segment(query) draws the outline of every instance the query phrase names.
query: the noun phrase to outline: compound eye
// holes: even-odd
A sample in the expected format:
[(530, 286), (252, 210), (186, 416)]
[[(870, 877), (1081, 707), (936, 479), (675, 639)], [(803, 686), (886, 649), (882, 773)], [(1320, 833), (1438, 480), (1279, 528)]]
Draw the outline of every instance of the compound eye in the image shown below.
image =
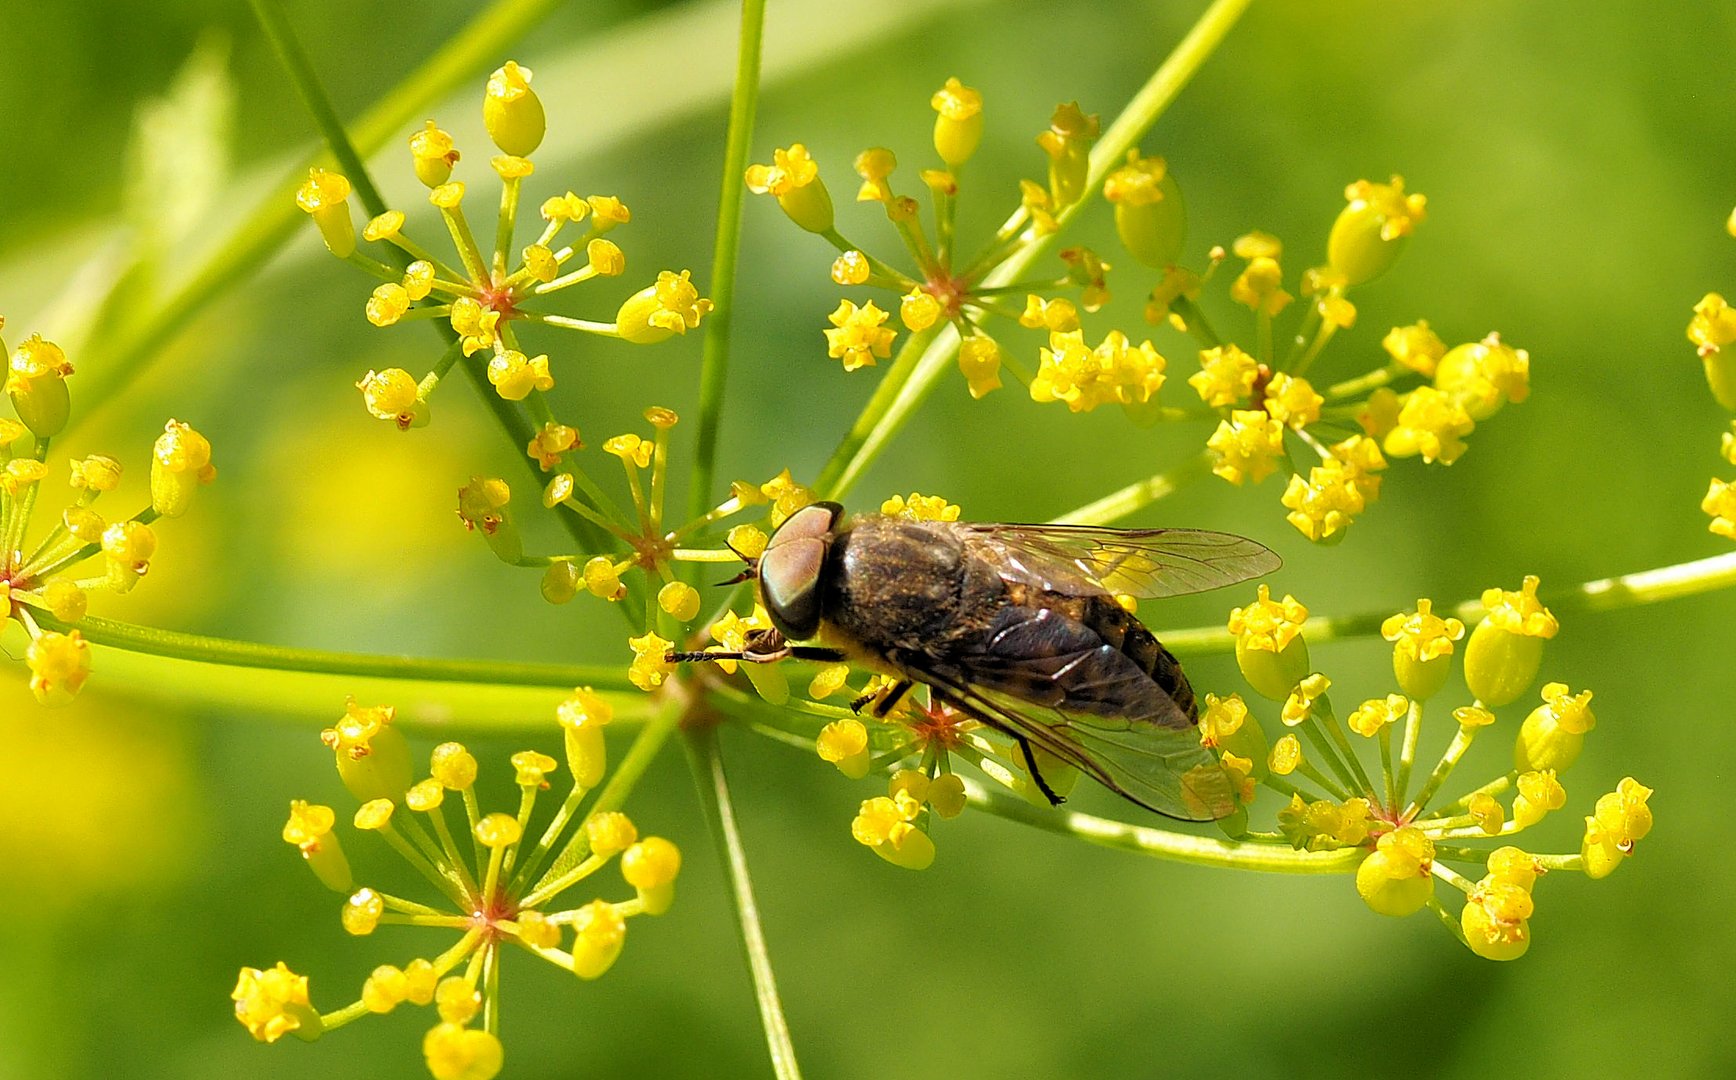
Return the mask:
[(766, 549), (759, 563), (759, 579), (764, 603), (775, 626), (787, 639), (800, 640), (810, 638), (817, 632), (820, 619), (818, 582), (826, 551), (826, 544), (819, 537), (796, 538)]
[(797, 509), (775, 530), (768, 544), (768, 549), (806, 538), (821, 538), (830, 532), (842, 513), (842, 506), (832, 502), (818, 502)]

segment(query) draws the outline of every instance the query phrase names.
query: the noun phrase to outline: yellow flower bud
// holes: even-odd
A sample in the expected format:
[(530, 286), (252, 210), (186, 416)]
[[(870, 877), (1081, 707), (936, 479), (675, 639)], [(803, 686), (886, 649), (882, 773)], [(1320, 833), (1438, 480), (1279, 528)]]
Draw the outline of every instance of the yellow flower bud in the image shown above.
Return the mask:
[(1299, 633), (1308, 615), (1306, 607), (1289, 595), (1281, 602), (1271, 600), (1268, 585), (1258, 586), (1256, 602), (1244, 608), (1234, 608), (1229, 619), (1228, 629), (1236, 638), (1237, 663), (1247, 681), (1257, 692), (1274, 701), (1284, 701), (1310, 669), (1307, 647)]
[(660, 837), (650, 837), (632, 845), (622, 854), (621, 871), (627, 883), (634, 886), (648, 914), (657, 915), (667, 911), (674, 899), (674, 883), (681, 866), (680, 851), (674, 844)]
[(38, 438), (51, 438), (64, 429), (70, 414), (70, 398), (65, 379), (74, 371), (61, 348), (37, 335), (33, 335), (18, 346), (11, 356), (4, 385), (20, 421)]
[(711, 300), (699, 297), (697, 289), (690, 281), (690, 271), (684, 270), (678, 275), (670, 271), (660, 271), (657, 283), (632, 295), (619, 307), (616, 318), (616, 329), (622, 339), (635, 344), (654, 344), (698, 326), (702, 317), (714, 308)]
[(430, 775), (448, 790), (463, 791), (473, 787), (478, 771), (477, 759), (462, 744), (450, 741), (437, 745), (431, 753)]
[(582, 575), (587, 590), (599, 598), (616, 602), (626, 596), (626, 589), (612, 560), (604, 556), (593, 556), (585, 565)]
[(129, 520), (112, 524), (104, 530), (101, 543), (108, 565), (107, 585), (115, 591), (123, 593), (131, 590), (138, 580), (149, 569), (149, 561), (155, 552), (157, 544), (154, 531), (143, 522)]
[(1432, 842), (1417, 829), (1402, 827), (1381, 835), (1374, 851), (1359, 865), (1356, 876), (1356, 890), (1371, 909), (1380, 914), (1398, 917), (1408, 916), (1421, 909), (1434, 894), (1433, 878), (1430, 868), (1434, 854)]
[(564, 732), (568, 766), (577, 786), (586, 789), (595, 788), (601, 781), (606, 769), (606, 751), (602, 730), (613, 720), (613, 708), (608, 702), (589, 687), (577, 688), (557, 709), (557, 718)]
[(1136, 148), (1129, 150), (1126, 163), (1110, 174), (1104, 183), (1104, 197), (1114, 205), (1117, 232), (1125, 248), (1141, 263), (1162, 270), (1178, 259), (1185, 245), (1187, 223), (1185, 207), (1180, 190), (1162, 157), (1142, 157)]
[(341, 913), (341, 920), (344, 930), (353, 936), (366, 936), (375, 930), (384, 912), (384, 900), (377, 892), (369, 888), (362, 888), (347, 898)]
[(540, 582), (540, 591), (545, 601), (557, 605), (567, 603), (576, 595), (582, 579), (580, 569), (570, 559), (557, 559), (548, 566)]
[(1518, 793), (1513, 803), (1512, 818), (1518, 828), (1527, 828), (1537, 823), (1550, 811), (1558, 809), (1565, 805), (1566, 793), (1552, 769), (1521, 773), (1516, 782)]
[(1726, 347), (1736, 342), (1736, 309), (1731, 308), (1723, 296), (1708, 292), (1694, 308), (1694, 316), (1687, 328), (1688, 339), (1695, 345), (1702, 360), (1707, 381), (1715, 399), (1726, 409), (1736, 412), (1736, 351)]
[(1342, 285), (1364, 284), (1382, 274), (1395, 262), (1415, 224), (1423, 220), (1426, 214), (1426, 198), (1419, 194), (1405, 194), (1403, 179), (1395, 175), (1387, 185), (1359, 181), (1346, 188), (1347, 205), (1335, 221), (1328, 238), (1328, 264)]
[(296, 800), (291, 802), (289, 817), (281, 832), (283, 840), (297, 847), (310, 868), (321, 882), (335, 892), (347, 892), (352, 885), (351, 871), (337, 834), (332, 831), (336, 819), (334, 811), (329, 807)]
[(1515, 746), (1515, 765), (1521, 772), (1544, 769), (1559, 771), (1567, 768), (1578, 758), (1583, 746), (1584, 734), (1595, 726), (1595, 716), (1590, 707), (1592, 691), (1571, 695), (1565, 683), (1549, 683), (1544, 686), (1542, 693), (1544, 704), (1533, 710), (1522, 723)]
[(54, 706), (67, 704), (78, 694), (89, 675), (91, 663), (90, 647), (77, 629), (64, 634), (51, 631), (43, 632), (31, 641), (26, 651), (25, 660), (30, 673), (29, 687), (40, 704)]
[(457, 513), (467, 529), (479, 531), (497, 557), (509, 563), (516, 562), (522, 553), (522, 540), (516, 525), (509, 514), (510, 488), (505, 481), (497, 478), (473, 477), (459, 492)]
[(972, 156), (979, 145), (983, 130), (982, 99), (979, 92), (963, 84), (954, 76), (931, 97), (931, 106), (938, 112), (932, 136), (936, 152), (949, 167), (957, 168)]
[(231, 996), (235, 1003), (235, 1016), (251, 1036), (261, 1042), (272, 1043), (286, 1034), (293, 1034), (306, 1041), (316, 1040), (323, 1031), (323, 1025), (318, 1012), (310, 1006), (307, 977), (295, 974), (281, 961), (272, 969), (242, 968)]
[(424, 1037), (423, 1048), (425, 1063), (433, 1080), (491, 1080), (498, 1075), (504, 1064), (504, 1048), (497, 1036), (486, 1030), (469, 1028), (454, 1022), (443, 1022), (430, 1029)]
[(599, 899), (579, 909), (573, 921), (575, 936), (571, 955), (574, 973), (582, 979), (591, 980), (599, 977), (607, 971), (619, 956), (624, 945), (626, 922), (613, 905)]
[(753, 193), (773, 195), (787, 216), (800, 227), (813, 233), (822, 234), (831, 230), (834, 223), (834, 208), (828, 191), (818, 172), (818, 167), (803, 144), (797, 143), (786, 149), (775, 150), (773, 165), (751, 165), (746, 173), (746, 185)]
[(414, 163), (414, 170), (419, 180), (430, 189), (444, 185), (449, 179), (454, 165), (460, 158), (459, 152), (455, 150), (452, 138), (449, 134), (438, 128), (432, 120), (427, 120), (424, 129), (413, 134), (409, 141)]
[(1096, 115), (1085, 115), (1075, 101), (1057, 106), (1052, 115), (1049, 129), (1036, 137), (1037, 144), (1049, 156), (1049, 185), (1055, 206), (1059, 209), (1077, 202), (1084, 193), (1089, 167), (1089, 152), (1100, 134), (1100, 122)]
[(477, 823), (473, 831), (476, 839), (482, 846), (490, 850), (503, 849), (517, 843), (522, 837), (523, 830), (516, 818), (509, 814), (497, 812), (483, 816)]
[(95, 493), (106, 493), (118, 487), (122, 473), (121, 464), (112, 457), (98, 454), (71, 462), (71, 486)]
[(1431, 599), (1418, 599), (1416, 612), (1397, 614), (1385, 620), (1381, 627), (1382, 637), (1394, 643), (1393, 668), (1399, 685), (1413, 700), (1424, 701), (1434, 696), (1445, 684), (1456, 642), (1464, 637), (1464, 624), (1457, 618), (1441, 618), (1433, 613)]
[(675, 581), (666, 584), (658, 591), (658, 605), (667, 613), (683, 623), (689, 622), (697, 617), (702, 599), (697, 590), (687, 583)]
[(346, 713), (333, 726), (321, 732), (321, 742), (333, 750), (337, 769), (347, 789), (359, 800), (401, 800), (411, 783), (409, 747), (401, 732), (392, 726), (396, 711), (390, 706), (363, 707), (352, 701), (347, 704)]
[(164, 433), (155, 442), (151, 466), (151, 487), (153, 507), (160, 516), (172, 518), (185, 513), (198, 486), (208, 483), (215, 478), (216, 470), (211, 463), (211, 446), (208, 440), (187, 424), (171, 419), (166, 423)]
[(821, 759), (833, 764), (849, 779), (861, 779), (869, 771), (871, 759), (867, 729), (862, 722), (852, 717), (825, 724), (816, 740), (816, 749)]
[(585, 822), (585, 830), (592, 854), (601, 858), (609, 858), (630, 848), (638, 840), (636, 827), (625, 814), (611, 811), (594, 815)]
[(999, 345), (993, 338), (982, 335), (973, 335), (960, 342), (957, 363), (967, 382), (967, 387), (973, 399), (980, 399), (990, 392), (1001, 387), (1000, 371), (1002, 366), (1002, 355)]
[(1531, 685), (1541, 665), (1543, 642), (1557, 633), (1560, 624), (1535, 595), (1540, 581), (1535, 575), (1525, 577), (1520, 592), (1487, 589), (1481, 599), (1488, 613), (1472, 633), (1466, 648), (1465, 673), (1467, 685), (1480, 701), (1490, 707), (1501, 707), (1517, 699)]
[(842, 253), (834, 262), (831, 269), (831, 278), (837, 285), (860, 285), (866, 282), (871, 274), (871, 266), (865, 254), (859, 251), (852, 250)]
[(356, 233), (347, 202), (352, 189), (349, 181), (341, 174), (315, 167), (310, 169), (308, 180), (298, 189), (295, 197), (298, 207), (311, 216), (328, 250), (337, 258), (348, 258), (356, 249)]
[(967, 795), (962, 778), (958, 774), (949, 772), (934, 778), (928, 789), (928, 803), (941, 818), (949, 820), (958, 816), (965, 808), (967, 801)]
[(494, 71), (487, 82), (483, 111), (485, 127), (497, 147), (507, 154), (518, 157), (528, 157), (540, 145), (546, 130), (546, 119), (542, 103), (530, 86), (532, 71), (509, 60), (504, 66)]
[(1493, 960), (1515, 960), (1526, 952), (1530, 944), (1528, 920), (1535, 909), (1530, 893), (1519, 885), (1491, 876), (1485, 878), (1472, 890), (1461, 913), (1460, 924), (1469, 947), (1479, 956)]

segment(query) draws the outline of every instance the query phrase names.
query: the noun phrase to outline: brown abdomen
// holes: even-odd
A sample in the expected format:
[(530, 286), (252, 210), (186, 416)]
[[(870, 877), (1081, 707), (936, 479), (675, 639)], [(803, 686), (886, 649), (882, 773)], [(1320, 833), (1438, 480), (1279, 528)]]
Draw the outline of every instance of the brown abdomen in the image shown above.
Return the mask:
[(1139, 620), (1107, 596), (1098, 595), (1081, 597), (1055, 597), (1060, 602), (1048, 606), (1068, 605), (1074, 609), (1068, 612), (1131, 660), (1167, 693), (1188, 717), (1197, 720), (1197, 706), (1194, 693), (1178, 661)]

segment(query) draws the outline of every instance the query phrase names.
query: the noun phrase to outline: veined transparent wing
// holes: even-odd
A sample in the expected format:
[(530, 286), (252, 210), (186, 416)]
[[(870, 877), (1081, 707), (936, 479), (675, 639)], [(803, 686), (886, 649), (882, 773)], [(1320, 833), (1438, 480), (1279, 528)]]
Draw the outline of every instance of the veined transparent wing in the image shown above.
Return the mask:
[(1268, 574), (1279, 568), (1283, 561), (1266, 546), (1235, 534), (1195, 529), (1126, 530), (1078, 525), (963, 523), (957, 525), (975, 550), (990, 557), (1006, 577), (1053, 591), (1076, 592), (1083, 581), (1109, 592), (1150, 599), (1182, 595), (1219, 588)]

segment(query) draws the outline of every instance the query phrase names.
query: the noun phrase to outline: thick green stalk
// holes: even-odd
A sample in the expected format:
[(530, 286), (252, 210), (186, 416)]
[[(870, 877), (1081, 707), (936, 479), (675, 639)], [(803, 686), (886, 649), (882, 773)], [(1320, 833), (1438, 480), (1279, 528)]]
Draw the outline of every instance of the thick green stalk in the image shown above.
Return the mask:
[(395, 679), (511, 684), (521, 686), (569, 687), (584, 684), (624, 690), (628, 685), (619, 666), (554, 664), (468, 659), (434, 659), (295, 648), (203, 636), (92, 617), (68, 625), (45, 614), (38, 619), (44, 627), (67, 632), (75, 626), (89, 642), (144, 654), (255, 669), (349, 675)]
[[(1253, 0), (1215, 0), (1115, 120), (1092, 151), (1084, 196), (1057, 216), (1061, 231), (1097, 196), (1108, 173), (1122, 162), (1128, 149), (1147, 133), (1221, 42)], [(891, 368), (865, 410), (823, 470), (817, 488), (825, 498), (838, 498), (846, 493), (927, 398), (950, 365), (957, 346), (957, 334), (950, 331), (934, 339), (913, 365)], [(1033, 238), (986, 277), (980, 285), (991, 288), (1022, 279), (1033, 261), (1055, 241), (1059, 233)]]
[(765, 937), (761, 925), (744, 848), (721, 755), (716, 725), (703, 723), (688, 728), (685, 733), (689, 760), (718, 854), (729, 879), (733, 906), (737, 917), (739, 936), (754, 984), (756, 998), (774, 1074), (780, 1080), (798, 1080), (801, 1075), (779, 995)]
[(708, 322), (703, 340), (699, 394), (699, 412), (694, 466), (689, 493), (689, 518), (698, 517), (710, 508), (718, 437), (728, 367), (745, 184), (759, 90), (761, 47), (765, 0), (743, 0), (736, 75), (723, 163), (713, 264), (710, 288), (715, 307)]

